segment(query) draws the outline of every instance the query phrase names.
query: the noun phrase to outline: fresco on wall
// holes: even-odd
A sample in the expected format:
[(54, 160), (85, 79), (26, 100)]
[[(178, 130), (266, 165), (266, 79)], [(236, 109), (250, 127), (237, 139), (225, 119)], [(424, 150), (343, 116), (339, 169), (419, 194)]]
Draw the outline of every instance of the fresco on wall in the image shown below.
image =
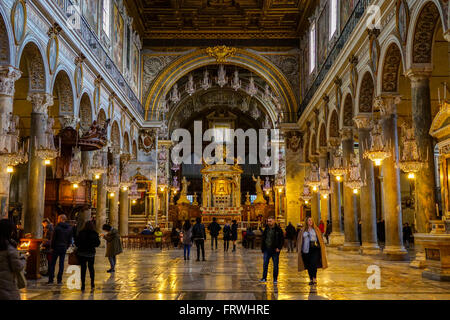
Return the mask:
[(123, 72), (123, 55), (124, 33), (124, 22), (123, 18), (120, 13), (118, 7), (114, 4), (114, 31), (113, 36), (114, 44), (113, 48), (114, 58), (116, 65), (121, 72)]
[(140, 68), (139, 59), (139, 51), (136, 45), (133, 45), (133, 58), (132, 62), (133, 78), (135, 92), (137, 93), (139, 85), (139, 72)]
[(327, 57), (329, 33), (329, 25), (328, 8), (328, 4), (326, 4), (324, 8), (318, 21), (318, 62), (319, 66), (322, 65), (326, 58)]
[(356, 0), (348, 0), (344, 1), (340, 1), (341, 10), (340, 11), (340, 19), (341, 31), (342, 31), (351, 15), (354, 8), (354, 3), (355, 5)]
[(97, 0), (82, 0), (82, 13), (85, 18), (96, 34), (97, 33), (98, 25), (98, 7), (99, 1)]

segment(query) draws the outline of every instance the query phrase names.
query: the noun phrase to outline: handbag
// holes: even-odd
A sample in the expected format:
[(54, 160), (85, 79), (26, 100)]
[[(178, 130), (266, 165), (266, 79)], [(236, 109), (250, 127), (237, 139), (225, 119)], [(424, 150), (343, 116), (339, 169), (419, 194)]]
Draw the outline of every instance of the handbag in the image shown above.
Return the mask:
[(77, 249), (75, 247), (69, 254), (68, 260), (68, 264), (71, 265), (80, 265), (80, 264), (77, 253)]

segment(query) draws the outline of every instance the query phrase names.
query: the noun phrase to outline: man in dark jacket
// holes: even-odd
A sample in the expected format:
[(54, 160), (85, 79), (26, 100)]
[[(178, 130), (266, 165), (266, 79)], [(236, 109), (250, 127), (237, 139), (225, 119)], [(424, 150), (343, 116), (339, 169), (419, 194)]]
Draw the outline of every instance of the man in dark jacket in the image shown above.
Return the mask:
[(214, 216), (213, 221), (208, 227), (209, 232), (210, 230), (211, 240), (211, 250), (214, 250), (214, 241), (215, 243), (215, 247), (217, 251), (218, 243), (218, 236), (221, 229), (220, 225), (216, 222), (216, 218)]
[(293, 226), (291, 222), (290, 221), (288, 225), (286, 228), (286, 238), (288, 241), (288, 252), (294, 252), (294, 242), (296, 239), (296, 230), (294, 226)]
[(58, 223), (54, 230), (52, 237), (51, 244), (52, 255), (51, 262), (49, 268), (49, 278), (48, 283), (52, 284), (54, 280), (54, 276), (56, 261), (59, 257), (59, 268), (57, 278), (57, 283), (60, 284), (62, 283), (62, 278), (64, 270), (64, 262), (67, 249), (71, 245), (73, 236), (73, 231), (71, 226), (66, 223), (67, 217), (64, 215), (59, 215), (58, 218)]
[(284, 243), (284, 238), (282, 229), (275, 223), (274, 217), (269, 217), (268, 219), (267, 226), (264, 231), (262, 237), (262, 251), (264, 255), (263, 273), (263, 277), (260, 281), (265, 283), (267, 280), (268, 267), (271, 257), (273, 262), (273, 280), (274, 284), (277, 284), (279, 257), (279, 256)]
[(194, 241), (196, 245), (197, 249), (197, 261), (200, 261), (200, 251), (201, 249), (203, 261), (206, 261), (205, 257), (204, 244), (206, 237), (205, 226), (201, 223), (201, 219), (202, 218), (198, 217), (196, 219), (196, 223), (193, 228), (192, 233), (192, 238)]

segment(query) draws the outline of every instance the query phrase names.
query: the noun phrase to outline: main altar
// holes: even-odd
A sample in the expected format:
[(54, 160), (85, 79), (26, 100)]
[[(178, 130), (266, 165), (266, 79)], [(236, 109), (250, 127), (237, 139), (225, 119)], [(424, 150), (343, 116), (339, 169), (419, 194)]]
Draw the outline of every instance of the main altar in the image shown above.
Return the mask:
[(202, 204), (201, 210), (204, 223), (210, 223), (214, 217), (217, 218), (217, 222), (222, 224), (229, 220), (235, 220), (239, 223), (242, 219), (242, 212), (243, 208), (241, 204), (241, 176), (243, 171), (235, 159), (233, 164), (227, 164), (224, 158), (224, 161), (214, 164), (203, 163), (203, 167), (201, 171), (203, 183)]

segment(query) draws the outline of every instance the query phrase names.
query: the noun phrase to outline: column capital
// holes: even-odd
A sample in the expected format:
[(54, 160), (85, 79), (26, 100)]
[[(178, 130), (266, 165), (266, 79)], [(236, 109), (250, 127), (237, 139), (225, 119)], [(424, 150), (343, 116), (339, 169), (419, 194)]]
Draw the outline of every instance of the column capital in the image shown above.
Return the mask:
[(53, 100), (53, 95), (49, 94), (50, 93), (38, 92), (33, 92), (28, 94), (27, 100), (31, 102), (32, 106), (32, 112), (35, 113), (42, 113), (47, 114), (47, 108), (52, 105), (53, 105), (54, 101)]
[(13, 97), (15, 92), (15, 82), (21, 77), (22, 73), (20, 70), (14, 67), (10, 66), (0, 66), (0, 95), (4, 95), (8, 96)]
[(409, 78), (412, 82), (415, 82), (430, 79), (432, 75), (432, 68), (428, 67), (423, 67), (425, 68), (418, 68), (410, 69), (406, 71), (405, 76)]
[(336, 137), (332, 137), (328, 139), (328, 150), (330, 151), (336, 149), (341, 143), (340, 139)]
[(340, 130), (341, 141), (342, 140), (349, 140), (353, 139), (353, 127), (345, 127)]
[(370, 113), (361, 113), (359, 114), (353, 118), (354, 122), (355, 122), (358, 129), (370, 129), (373, 127), (372, 118), (372, 114)]
[(379, 110), (382, 116), (385, 116), (396, 115), (397, 110), (397, 106), (401, 101), (401, 96), (399, 95), (381, 95), (383, 96), (379, 96), (374, 99), (374, 104), (375, 110)]

